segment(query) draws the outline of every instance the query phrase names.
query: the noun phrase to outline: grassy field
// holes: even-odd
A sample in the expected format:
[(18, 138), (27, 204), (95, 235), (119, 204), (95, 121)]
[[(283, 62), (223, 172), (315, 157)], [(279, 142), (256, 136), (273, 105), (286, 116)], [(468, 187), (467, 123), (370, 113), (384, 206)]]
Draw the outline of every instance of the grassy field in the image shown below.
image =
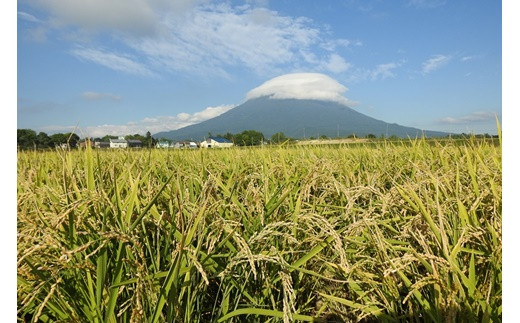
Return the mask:
[(470, 140), (463, 142), (413, 140), (403, 143), (380, 142), (376, 145), (296, 146), (217, 150), (163, 150), (18, 152), (18, 234), (17, 238), (18, 314), (19, 321), (104, 322), (270, 322), (315, 321), (319, 322), (382, 321), (452, 322), (501, 320), (502, 258), (502, 174), (501, 145), (488, 141)]

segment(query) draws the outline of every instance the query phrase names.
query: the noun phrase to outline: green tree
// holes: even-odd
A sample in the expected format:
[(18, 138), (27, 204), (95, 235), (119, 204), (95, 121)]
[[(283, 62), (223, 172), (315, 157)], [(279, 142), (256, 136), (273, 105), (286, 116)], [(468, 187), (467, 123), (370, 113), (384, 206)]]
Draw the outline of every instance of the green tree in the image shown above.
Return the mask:
[(62, 133), (55, 133), (57, 134), (52, 134), (50, 137), (52, 146), (58, 146), (62, 144), (66, 143), (67, 139), (65, 135)]
[(50, 137), (44, 132), (39, 132), (37, 136), (36, 137), (36, 143), (38, 147), (39, 148), (44, 149), (52, 147)]
[(146, 134), (145, 138), (145, 142), (144, 142), (147, 147), (150, 148), (154, 145), (154, 141), (150, 132), (151, 131), (147, 131)]
[(236, 145), (241, 146), (251, 146), (260, 145), (263, 141), (264, 137), (262, 133), (254, 130), (246, 130), (241, 133), (234, 136), (234, 141)]
[(101, 141), (105, 142), (109, 142), (110, 139), (116, 139), (119, 137), (110, 135), (106, 135), (100, 139), (102, 140)]
[(37, 143), (37, 137), (35, 131), (30, 129), (17, 129), (17, 144), (20, 149), (27, 149), (34, 148)]
[(37, 148), (42, 149), (55, 147), (55, 146), (67, 143), (73, 148), (77, 146), (77, 144), (80, 139), (78, 135), (74, 133), (57, 133), (49, 136), (44, 132), (40, 132), (37, 136), (35, 131), (30, 129), (17, 129), (17, 141), (19, 149), (24, 149)]
[(284, 132), (280, 132), (273, 134), (271, 137), (271, 141), (274, 143), (280, 143), (284, 142), (288, 139), (285, 135)]
[(222, 137), (225, 138), (232, 142), (234, 141), (234, 137), (232, 133), (228, 132)]
[(139, 134), (135, 134), (133, 135), (129, 135), (125, 136), (125, 139), (130, 140), (140, 140), (143, 144), (147, 146), (148, 142), (147, 143), (147, 138), (144, 136)]
[(79, 142), (80, 138), (77, 134), (73, 133), (65, 133), (64, 135), (66, 139), (66, 141), (65, 142), (69, 144), (69, 147), (73, 148), (77, 147), (77, 143)]

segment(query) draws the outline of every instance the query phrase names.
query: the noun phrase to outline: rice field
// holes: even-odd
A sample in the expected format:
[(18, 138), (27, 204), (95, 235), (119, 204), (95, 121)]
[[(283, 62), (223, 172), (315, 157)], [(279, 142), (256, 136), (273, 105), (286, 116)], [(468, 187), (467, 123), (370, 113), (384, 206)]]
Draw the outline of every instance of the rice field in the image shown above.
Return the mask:
[(502, 167), (500, 143), (472, 139), (464, 142), (417, 140), (367, 145), (276, 146), (253, 149), (199, 150), (155, 150), (18, 152), (17, 314), (21, 322), (294, 322), (407, 321), (423, 322), (500, 321), (502, 304)]

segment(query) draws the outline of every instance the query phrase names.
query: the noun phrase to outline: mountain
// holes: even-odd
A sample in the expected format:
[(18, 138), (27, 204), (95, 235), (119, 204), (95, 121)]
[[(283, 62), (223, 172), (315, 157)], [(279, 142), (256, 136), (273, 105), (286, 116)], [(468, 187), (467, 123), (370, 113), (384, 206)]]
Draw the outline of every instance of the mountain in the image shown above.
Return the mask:
[(174, 140), (203, 140), (210, 132), (212, 135), (230, 133), (239, 133), (245, 130), (254, 130), (262, 132), (266, 138), (270, 138), (274, 133), (283, 132), (287, 137), (300, 138), (318, 137), (324, 135), (331, 137), (345, 137), (352, 134), (361, 137), (369, 134), (390, 136), (394, 135), (402, 138), (421, 136), (423, 132), (426, 137), (436, 137), (449, 135), (443, 132), (422, 130), (415, 128), (402, 126), (394, 123), (388, 123), (373, 118), (358, 112), (343, 104), (327, 100), (303, 99), (276, 99), (265, 96), (252, 99), (216, 117), (203, 122), (168, 132), (161, 132), (154, 135), (155, 138), (166, 138)]

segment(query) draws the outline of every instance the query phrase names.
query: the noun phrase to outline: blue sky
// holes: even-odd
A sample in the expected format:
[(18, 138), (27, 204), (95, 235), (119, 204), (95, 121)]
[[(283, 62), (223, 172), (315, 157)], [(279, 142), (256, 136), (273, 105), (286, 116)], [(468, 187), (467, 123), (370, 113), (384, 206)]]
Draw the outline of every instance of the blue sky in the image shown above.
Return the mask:
[(50, 133), (76, 130), (82, 136), (120, 135), (170, 130), (213, 117), (243, 102), (248, 92), (273, 78), (291, 73), (322, 73), (349, 89), (343, 94), (357, 111), (381, 120), (424, 129), (457, 132), (496, 133), (495, 115), (502, 116), (502, 3), (495, 0), (349, 0), (339, 1), (281, 0), (274, 1), (146, 0), (19, 0), (17, 10), (17, 127)]

